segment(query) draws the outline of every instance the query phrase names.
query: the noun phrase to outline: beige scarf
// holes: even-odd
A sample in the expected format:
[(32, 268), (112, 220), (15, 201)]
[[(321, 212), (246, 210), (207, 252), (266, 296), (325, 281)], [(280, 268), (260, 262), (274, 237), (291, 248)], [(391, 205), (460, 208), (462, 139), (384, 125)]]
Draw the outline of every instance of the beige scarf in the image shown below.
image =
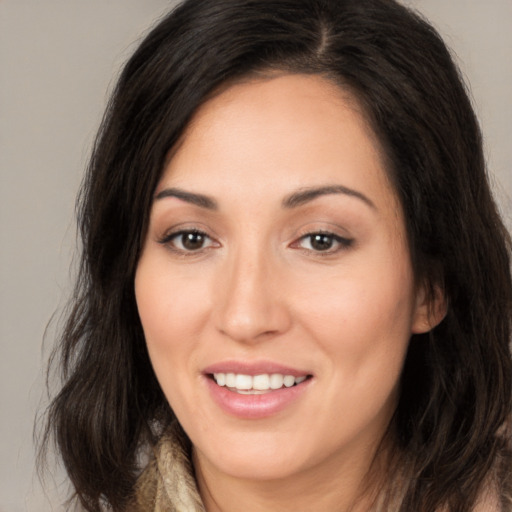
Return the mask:
[(137, 485), (135, 499), (126, 512), (205, 512), (195, 481), (190, 460), (190, 451), (186, 437), (176, 421), (170, 430), (161, 439), (154, 451), (154, 456), (139, 478)]

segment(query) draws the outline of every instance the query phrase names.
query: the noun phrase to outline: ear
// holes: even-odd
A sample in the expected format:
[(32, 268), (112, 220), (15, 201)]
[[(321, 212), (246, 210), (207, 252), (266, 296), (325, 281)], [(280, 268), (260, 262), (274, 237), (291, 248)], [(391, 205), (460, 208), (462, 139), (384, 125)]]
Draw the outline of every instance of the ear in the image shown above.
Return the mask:
[(435, 284), (431, 290), (427, 283), (423, 283), (419, 288), (416, 295), (416, 301), (411, 330), (413, 334), (420, 334), (428, 332), (438, 325), (445, 318), (447, 311), (447, 300), (443, 289)]

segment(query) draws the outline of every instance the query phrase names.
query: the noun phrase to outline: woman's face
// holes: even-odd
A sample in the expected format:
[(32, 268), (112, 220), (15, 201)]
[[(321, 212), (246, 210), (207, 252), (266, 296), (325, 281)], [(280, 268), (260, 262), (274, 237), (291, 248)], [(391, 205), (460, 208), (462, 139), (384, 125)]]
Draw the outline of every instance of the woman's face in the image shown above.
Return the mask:
[(426, 306), (415, 286), (401, 208), (387, 177), (376, 140), (352, 97), (318, 76), (286, 75), (236, 84), (205, 103), (196, 114), (164, 170), (155, 195), (145, 247), (138, 266), (135, 284), (136, 298), (152, 365), (169, 403), (194, 445), (196, 462), (211, 474), (258, 479), (284, 478), (314, 470), (317, 475), (366, 467), (396, 407), (398, 382), (411, 333), (427, 330)]

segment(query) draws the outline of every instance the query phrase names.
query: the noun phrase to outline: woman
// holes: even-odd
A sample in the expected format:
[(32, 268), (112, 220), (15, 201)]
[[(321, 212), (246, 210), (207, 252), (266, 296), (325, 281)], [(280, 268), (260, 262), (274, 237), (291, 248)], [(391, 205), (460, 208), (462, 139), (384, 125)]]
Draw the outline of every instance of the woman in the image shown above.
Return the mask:
[(509, 346), (512, 303), (510, 239), (500, 219), (487, 183), (479, 128), (458, 72), (438, 35), (423, 19), (390, 0), (188, 0), (160, 22), (142, 43), (122, 73), (99, 134), (81, 196), (81, 228), (84, 250), (76, 296), (61, 342), (64, 386), (50, 408), (47, 433), (54, 435), (80, 504), (87, 510), (182, 510), (432, 511), (511, 510), (511, 358)]

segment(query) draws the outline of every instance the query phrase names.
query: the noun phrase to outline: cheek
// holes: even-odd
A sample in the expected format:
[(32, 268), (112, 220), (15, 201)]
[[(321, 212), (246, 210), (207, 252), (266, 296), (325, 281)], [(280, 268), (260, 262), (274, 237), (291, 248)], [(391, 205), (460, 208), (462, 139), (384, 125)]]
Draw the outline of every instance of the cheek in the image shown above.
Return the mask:
[(318, 330), (326, 333), (333, 332), (336, 338), (340, 333), (344, 333), (343, 339), (364, 337), (369, 332), (373, 332), (375, 336), (388, 333), (393, 338), (393, 333), (406, 331), (409, 333), (411, 322), (413, 306), (413, 298), (408, 279), (395, 280), (391, 275), (372, 276), (351, 274), (339, 280), (333, 279), (323, 285), (322, 289), (311, 287), (309, 292), (303, 295), (303, 299), (298, 305), (301, 311), (299, 317), (309, 322), (311, 329)]
[(173, 269), (172, 275), (169, 271), (169, 265), (165, 257), (156, 257), (152, 253), (150, 258), (141, 257), (135, 279), (135, 292), (137, 305), (151, 362), (157, 378), (168, 402), (173, 404), (173, 409), (179, 409), (182, 398), (191, 388), (189, 379), (196, 375), (193, 371), (196, 351), (199, 341), (199, 334), (206, 316), (207, 302), (207, 294), (200, 287), (201, 281), (183, 277)]
[(303, 325), (314, 339), (329, 362), (325, 375), (325, 396), (331, 397), (333, 417), (344, 418), (344, 427), (347, 431), (380, 422), (385, 425), (396, 405), (399, 381), (411, 333), (411, 322), (413, 298), (410, 272), (394, 271), (386, 266), (386, 272), (358, 272), (354, 269), (336, 282), (332, 282), (320, 293), (318, 289), (304, 300), (302, 313)]
[(302, 324), (334, 361), (353, 376), (363, 371), (370, 380), (375, 373), (380, 373), (388, 367), (395, 373), (399, 373), (411, 334), (411, 327), (414, 310), (413, 276), (407, 258), (383, 257), (377, 254), (366, 261), (359, 259), (340, 273), (320, 282), (306, 284), (307, 293), (302, 292), (302, 299), (297, 305), (296, 317), (301, 319)]
[(139, 262), (135, 280), (135, 292), (138, 309), (148, 345), (162, 345), (170, 350), (174, 344), (184, 346), (178, 342), (185, 332), (192, 336), (195, 331), (200, 331), (201, 319), (208, 307), (204, 281), (200, 279), (190, 279), (190, 276), (182, 276), (174, 270), (170, 273), (169, 266), (164, 257), (143, 258)]

